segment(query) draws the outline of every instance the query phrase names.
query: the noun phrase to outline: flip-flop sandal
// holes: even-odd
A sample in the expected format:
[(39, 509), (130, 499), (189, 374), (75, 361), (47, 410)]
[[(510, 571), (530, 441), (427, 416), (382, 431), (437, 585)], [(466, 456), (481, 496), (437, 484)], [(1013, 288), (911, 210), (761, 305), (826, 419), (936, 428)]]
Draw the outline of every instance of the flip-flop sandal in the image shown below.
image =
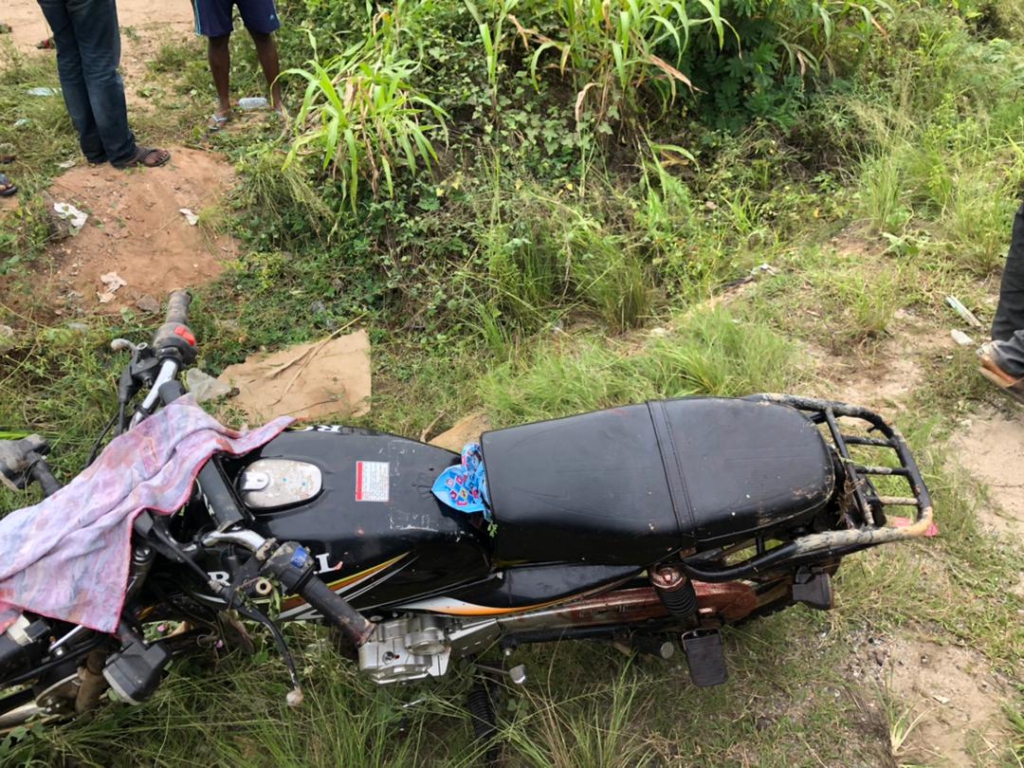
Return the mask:
[(0, 23), (0, 34), (8, 34), (13, 32), (12, 27), (8, 24), (4, 23)]
[(998, 387), (1004, 392), (1012, 397), (1019, 403), (1024, 405), (1024, 378), (1013, 381), (1009, 381), (985, 368), (980, 368), (979, 371), (985, 378)]
[(232, 119), (232, 115), (222, 116), (224, 115), (213, 114), (207, 122), (207, 130), (212, 133), (221, 131)]
[(17, 193), (18, 187), (4, 174), (0, 173), (0, 197), (9, 197)]
[[(137, 167), (152, 168), (160, 167), (166, 164), (170, 160), (171, 154), (165, 150), (140, 146), (138, 146), (135, 156), (126, 162), (115, 166), (120, 170), (128, 169)], [(149, 164), (145, 161), (155, 154), (158, 155), (157, 161)]]
[(992, 354), (992, 347), (986, 343), (979, 352), (981, 363), (979, 370), (982, 376), (1019, 402), (1024, 405), (1024, 377), (1016, 378), (1004, 371)]

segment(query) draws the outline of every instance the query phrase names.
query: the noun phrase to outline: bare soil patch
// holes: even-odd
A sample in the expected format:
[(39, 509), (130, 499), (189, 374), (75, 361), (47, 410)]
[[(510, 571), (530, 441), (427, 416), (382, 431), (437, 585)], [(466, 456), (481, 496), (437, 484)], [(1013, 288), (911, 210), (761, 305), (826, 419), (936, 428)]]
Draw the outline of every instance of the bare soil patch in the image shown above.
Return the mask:
[(822, 348), (810, 348), (810, 354), (817, 360), (819, 370), (824, 381), (825, 395), (830, 398), (875, 409), (883, 412), (904, 410), (907, 399), (922, 382), (935, 356), (952, 352), (957, 346), (947, 332), (939, 332), (909, 312), (899, 312), (893, 322), (890, 334), (882, 341), (854, 355), (834, 355)]
[(830, 240), (830, 244), (839, 257), (859, 260), (866, 259), (877, 259), (885, 249), (879, 238), (871, 235), (866, 225), (849, 225)]
[(992, 506), (979, 510), (979, 517), (983, 525), (1003, 535), (1019, 535), (1024, 532), (1024, 433), (1024, 409), (1017, 418), (989, 409), (981, 412), (965, 424), (965, 429), (953, 439), (952, 445), (961, 465), (989, 487)]
[(901, 758), (911, 758), (911, 764), (956, 768), (989, 764), (989, 759), (998, 758), (1006, 740), (1003, 706), (1007, 699), (1008, 688), (1005, 682), (993, 674), (988, 663), (981, 655), (966, 648), (942, 645), (905, 635), (892, 638), (869, 634), (856, 640), (851, 657), (850, 673), (853, 678), (880, 686), (892, 700), (890, 720), (901, 717), (905, 728), (916, 722), (900, 751)]
[[(122, 30), (140, 32), (144, 30), (171, 31), (185, 36), (192, 28), (193, 22), (191, 4), (187, 2), (165, 2), (161, 0), (119, 0), (117, 4), (118, 18)], [(51, 34), (36, 0), (5, 0), (0, 13), (0, 21), (9, 24), (12, 28), (11, 37), (16, 48), (23, 53), (34, 53), (36, 44)], [(129, 47), (134, 36), (122, 34), (123, 38), (128, 36), (124, 58), (128, 62), (134, 58)], [(47, 55), (54, 55), (51, 50)]]
[[(123, 172), (110, 167), (75, 167), (55, 181), (50, 193), (54, 201), (68, 202), (91, 215), (82, 232), (55, 245), (56, 269), (49, 279), (48, 292), (61, 309), (73, 311), (114, 311), (133, 305), (146, 294), (160, 301), (168, 291), (209, 282), (223, 270), (223, 263), (236, 257), (236, 246), (232, 238), (210, 232), (208, 228), (190, 225), (179, 209), (186, 208), (197, 213), (218, 203), (235, 181), (233, 168), (218, 155), (185, 148), (172, 148), (172, 162), (164, 168)], [(114, 271), (128, 284), (117, 291), (113, 301), (101, 304), (97, 295), (105, 290), (100, 277)]]
[(1005, 701), (1005, 685), (990, 672), (987, 662), (979, 655), (965, 648), (937, 645), (930, 642), (899, 638), (891, 647), (892, 666), (890, 683), (894, 691), (913, 707), (914, 716), (922, 715), (918, 725), (908, 738), (908, 746), (930, 763), (959, 767), (979, 764), (978, 757), (998, 755), (998, 746), (1005, 743), (1004, 720), (1002, 706)]

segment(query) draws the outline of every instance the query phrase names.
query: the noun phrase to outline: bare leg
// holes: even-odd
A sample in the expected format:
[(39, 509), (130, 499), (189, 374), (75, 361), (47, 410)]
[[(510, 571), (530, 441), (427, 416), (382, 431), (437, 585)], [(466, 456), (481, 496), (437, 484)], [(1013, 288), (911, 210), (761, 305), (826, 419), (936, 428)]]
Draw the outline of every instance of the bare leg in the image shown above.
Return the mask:
[(283, 109), (280, 84), (278, 78), (280, 71), (278, 53), (276, 43), (272, 34), (257, 33), (250, 30), (250, 34), (254, 42), (260, 64), (271, 91), (271, 102), (274, 109), (280, 113)]
[(230, 118), (232, 110), (230, 100), (230, 35), (215, 37), (210, 37), (208, 41), (208, 60), (218, 97), (218, 106), (216, 116), (224, 118)]

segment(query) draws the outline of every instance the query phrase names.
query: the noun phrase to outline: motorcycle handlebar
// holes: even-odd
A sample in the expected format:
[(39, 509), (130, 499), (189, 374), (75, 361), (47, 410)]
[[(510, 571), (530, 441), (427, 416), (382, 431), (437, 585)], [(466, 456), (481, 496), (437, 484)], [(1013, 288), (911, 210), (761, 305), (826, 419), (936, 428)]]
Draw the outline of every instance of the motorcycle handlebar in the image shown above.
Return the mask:
[(350, 638), (357, 646), (361, 646), (368, 640), (374, 629), (374, 625), (357, 612), (351, 605), (332, 590), (318, 577), (313, 575), (298, 592), (305, 600), (335, 626)]
[(261, 570), (276, 577), (286, 591), (300, 595), (327, 620), (349, 637), (358, 646), (363, 645), (373, 633), (374, 626), (348, 603), (319, 579), (313, 571), (313, 562), (307, 550), (296, 542), (285, 542), (277, 547), (266, 559)]
[(196, 354), (196, 339), (187, 325), (191, 295), (186, 291), (180, 290), (170, 294), (164, 323), (158, 328), (153, 337), (152, 346), (162, 358), (171, 357), (180, 357), (182, 363), (187, 365), (194, 361)]
[(175, 380), (182, 368), (192, 364), (197, 356), (196, 338), (187, 325), (191, 296), (187, 291), (181, 290), (170, 293), (165, 321), (154, 334), (151, 346), (160, 362), (160, 371), (150, 388), (143, 402), (132, 418), (130, 427), (134, 427), (153, 412), (159, 397), (159, 390), (165, 384)]
[(168, 304), (165, 320), (165, 324), (172, 324), (187, 325), (188, 320), (189, 308), (192, 298), (189, 292), (182, 290), (172, 292), (169, 296)]

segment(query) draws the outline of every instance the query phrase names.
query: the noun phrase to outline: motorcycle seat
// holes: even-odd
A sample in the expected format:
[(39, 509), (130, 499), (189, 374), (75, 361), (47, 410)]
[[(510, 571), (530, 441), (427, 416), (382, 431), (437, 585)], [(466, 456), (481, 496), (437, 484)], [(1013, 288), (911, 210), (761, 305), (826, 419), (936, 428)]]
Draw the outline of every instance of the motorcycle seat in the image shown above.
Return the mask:
[(832, 453), (816, 426), (800, 412), (786, 405), (719, 398), (687, 398), (622, 407), (484, 433), (481, 441), (496, 529), (493, 555), (502, 561), (585, 561), (595, 563), (653, 563), (680, 549), (707, 549), (743, 539), (754, 533), (785, 524), (794, 525), (813, 517), (832, 499), (837, 482)]

